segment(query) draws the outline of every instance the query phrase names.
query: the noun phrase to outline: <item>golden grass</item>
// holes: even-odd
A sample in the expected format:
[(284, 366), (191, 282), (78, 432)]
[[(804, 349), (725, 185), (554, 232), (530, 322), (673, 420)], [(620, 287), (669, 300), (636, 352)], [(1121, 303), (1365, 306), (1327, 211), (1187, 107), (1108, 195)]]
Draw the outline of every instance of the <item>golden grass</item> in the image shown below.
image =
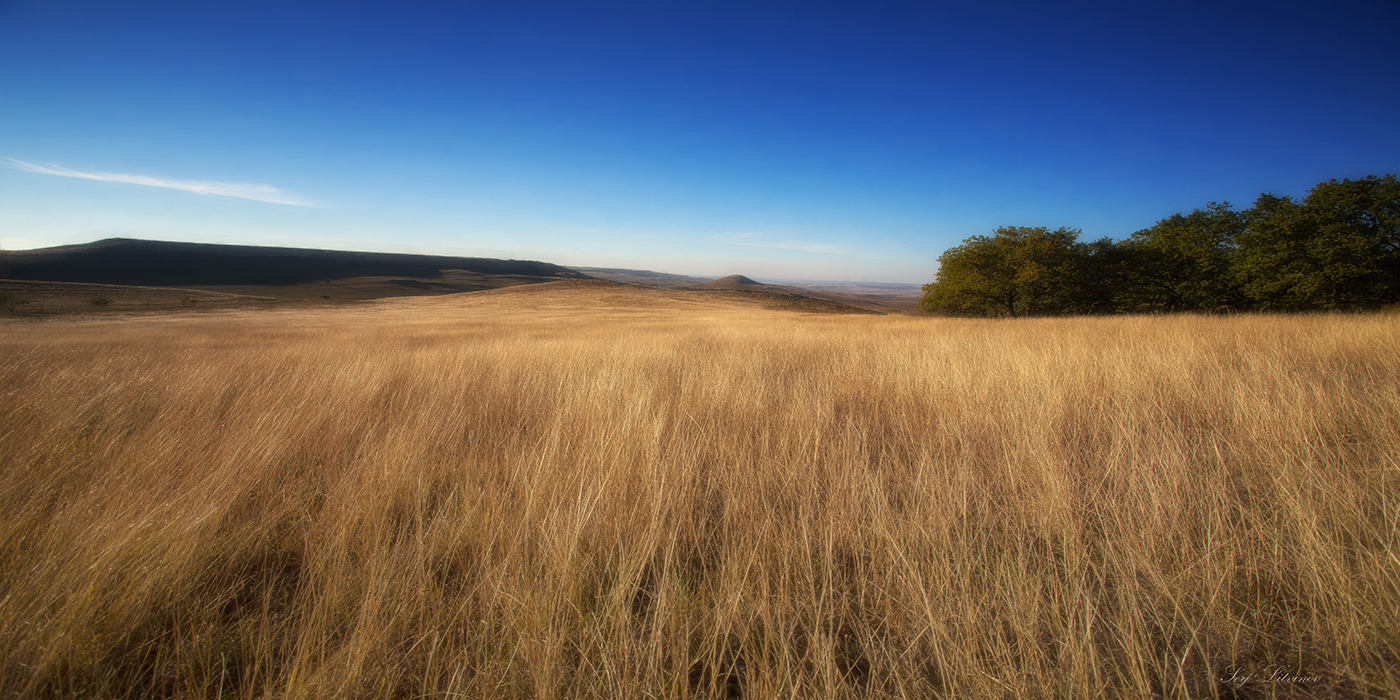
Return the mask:
[(567, 289), (386, 302), (366, 308), (0, 324), (0, 696), (183, 697), (1153, 697), (1394, 695), (1400, 692), (1400, 324), (1393, 316), (1181, 317), (996, 321), (807, 315), (660, 296)]

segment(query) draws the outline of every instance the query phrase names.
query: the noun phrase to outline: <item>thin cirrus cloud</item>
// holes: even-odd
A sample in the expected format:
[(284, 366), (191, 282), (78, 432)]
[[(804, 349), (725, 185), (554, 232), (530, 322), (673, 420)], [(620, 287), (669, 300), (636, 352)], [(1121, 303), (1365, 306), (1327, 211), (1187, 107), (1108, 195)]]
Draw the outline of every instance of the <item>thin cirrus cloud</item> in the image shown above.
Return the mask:
[(268, 203), (310, 207), (318, 205), (270, 185), (255, 184), (174, 180), (140, 175), (76, 171), (51, 164), (47, 165), (37, 165), (10, 158), (6, 158), (14, 168), (29, 172), (96, 181), (125, 183), (186, 191), (198, 194), (243, 199)]
[(844, 251), (838, 246), (827, 244), (816, 244), (797, 241), (771, 241), (763, 240), (761, 234), (749, 233), (741, 234), (725, 234), (712, 236), (712, 239), (728, 244), (762, 248), (778, 249), (823, 254), (839, 254)]

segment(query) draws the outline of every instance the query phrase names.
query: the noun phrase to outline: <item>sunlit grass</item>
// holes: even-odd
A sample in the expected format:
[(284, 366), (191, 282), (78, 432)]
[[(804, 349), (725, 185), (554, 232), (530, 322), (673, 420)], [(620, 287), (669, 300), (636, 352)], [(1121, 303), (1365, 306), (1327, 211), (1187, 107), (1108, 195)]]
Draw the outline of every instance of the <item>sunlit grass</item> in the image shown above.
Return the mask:
[[(1400, 693), (1400, 322), (1389, 316), (1103, 318), (996, 322), (899, 317), (815, 316), (691, 302), (604, 307), (584, 292), (514, 302), (508, 294), (396, 302), (368, 308), (0, 325), (0, 692), (7, 696), (458, 697), (1215, 697), (1237, 682), (1254, 696)], [(1269, 682), (1270, 668), (1307, 678)]]

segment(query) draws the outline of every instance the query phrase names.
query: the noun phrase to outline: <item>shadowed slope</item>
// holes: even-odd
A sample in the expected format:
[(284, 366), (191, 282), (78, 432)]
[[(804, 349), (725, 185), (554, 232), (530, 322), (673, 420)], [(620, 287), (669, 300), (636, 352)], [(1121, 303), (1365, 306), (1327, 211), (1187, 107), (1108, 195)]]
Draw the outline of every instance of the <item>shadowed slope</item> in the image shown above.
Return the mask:
[(151, 286), (201, 287), (235, 285), (291, 285), (359, 277), (383, 277), (437, 279), (450, 269), (485, 275), (512, 275), (556, 279), (587, 278), (583, 274), (545, 262), (458, 257), (151, 241), (127, 239), (106, 239), (95, 243), (21, 251), (0, 252), (0, 278), (9, 279)]
[(6, 303), (0, 306), (0, 315), (19, 318), (35, 318), (72, 314), (147, 313), (163, 313), (172, 311), (255, 308), (269, 308), (286, 301), (280, 298), (178, 288), (12, 280), (0, 280), (0, 295), (9, 295)]

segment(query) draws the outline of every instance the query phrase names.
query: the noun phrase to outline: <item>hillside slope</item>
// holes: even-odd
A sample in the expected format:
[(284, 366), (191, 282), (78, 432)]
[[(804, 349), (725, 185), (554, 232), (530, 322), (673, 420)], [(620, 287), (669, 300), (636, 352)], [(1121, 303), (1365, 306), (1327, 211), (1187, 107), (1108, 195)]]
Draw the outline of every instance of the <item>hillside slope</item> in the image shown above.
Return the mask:
[(360, 277), (384, 277), (435, 279), (443, 277), (444, 271), (459, 270), (482, 275), (501, 276), (506, 275), (558, 279), (581, 279), (587, 275), (545, 262), (406, 254), (151, 241), (116, 238), (86, 244), (21, 251), (0, 251), (0, 279), (29, 280), (170, 287), (201, 287), (239, 285), (281, 286)]
[(617, 268), (575, 267), (569, 268), (594, 278), (650, 286), (678, 286), (695, 284), (704, 282), (706, 278), (647, 270)]
[(674, 287), (678, 289), (708, 292), (724, 291), (746, 293), (765, 293), (804, 297), (881, 313), (917, 313), (916, 303), (896, 296), (861, 294), (850, 294), (784, 285), (765, 284), (739, 274), (735, 274), (701, 283)]

